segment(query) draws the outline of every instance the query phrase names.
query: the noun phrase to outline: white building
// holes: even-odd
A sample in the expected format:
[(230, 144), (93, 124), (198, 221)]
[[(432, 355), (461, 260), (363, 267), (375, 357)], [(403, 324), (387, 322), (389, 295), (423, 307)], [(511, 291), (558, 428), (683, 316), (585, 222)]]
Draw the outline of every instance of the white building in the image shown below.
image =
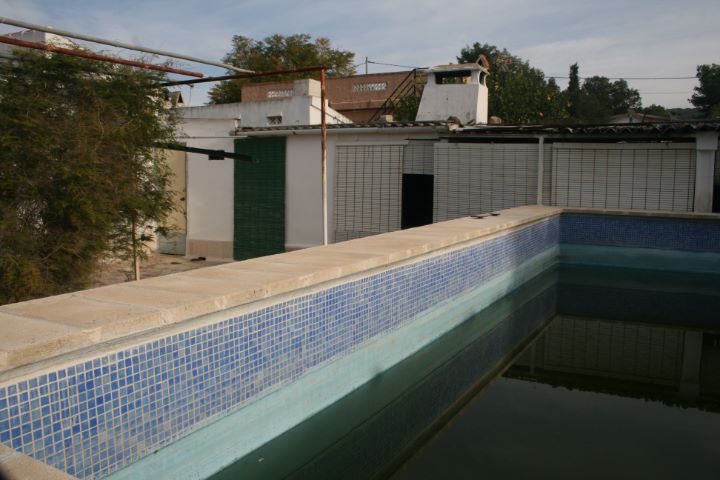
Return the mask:
[[(4, 34), (4, 36), (24, 41), (38, 43), (42, 43), (64, 48), (77, 49), (81, 47), (79, 45), (66, 37), (50, 33), (42, 32), (34, 30), (23, 30), (21, 31)], [(0, 43), (0, 58), (5, 57), (11, 57), (14, 49), (22, 49), (25, 47), (20, 47), (13, 45), (2, 43)]]
[[(237, 103), (181, 108), (179, 140), (190, 147), (235, 152), (238, 139), (235, 135), (236, 128), (252, 127), (317, 125), (321, 124), (321, 103), (319, 82), (309, 79), (293, 81), (293, 96), (271, 99), (260, 102)], [(206, 154), (186, 153), (187, 183), (184, 198), (186, 203), (187, 231), (186, 254), (190, 256), (202, 256), (216, 258), (233, 258), (234, 212), (234, 176), (236, 161), (224, 158), (210, 159)], [(288, 166), (288, 178), (292, 175), (294, 180), (288, 183), (289, 189), (302, 188), (303, 176), (310, 175), (308, 171), (293, 173), (294, 164)], [(326, 121), (329, 125), (352, 122), (326, 105)], [(321, 157), (317, 143), (317, 161)], [(320, 195), (319, 191), (306, 193)]]
[[(432, 69), (439, 77), (470, 78), (453, 84), (430, 79), (423, 95), (417, 121), (369, 124), (334, 123), (328, 126), (327, 159), (328, 210), (327, 227), (330, 242), (339, 241), (528, 204), (580, 207), (709, 212), (720, 195), (720, 178), (717, 162), (718, 124), (693, 124), (549, 127), (540, 125), (461, 125), (487, 120), (486, 66), (473, 64)], [(188, 164), (188, 255), (242, 259), (323, 244), (323, 231), (320, 127), (313, 107), (306, 103), (309, 113), (305, 120), (291, 121), (283, 109), (257, 105), (243, 112), (241, 104), (190, 109), (184, 118), (193, 120), (184, 128), (192, 145), (250, 155), (253, 161), (211, 160), (197, 154)], [(213, 119), (206, 111), (226, 112)], [(282, 116), (283, 125), (275, 125), (276, 116)], [(443, 95), (445, 87), (459, 88)]]

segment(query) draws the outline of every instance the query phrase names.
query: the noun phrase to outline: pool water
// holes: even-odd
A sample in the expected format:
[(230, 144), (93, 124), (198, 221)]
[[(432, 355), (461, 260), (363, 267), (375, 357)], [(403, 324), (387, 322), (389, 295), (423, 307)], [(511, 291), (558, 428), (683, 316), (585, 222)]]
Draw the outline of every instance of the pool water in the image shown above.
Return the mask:
[(213, 479), (248, 478), (529, 478), (718, 478), (720, 413), (720, 279), (716, 276), (596, 268), (560, 267), (543, 273), (366, 385), (215, 475)]

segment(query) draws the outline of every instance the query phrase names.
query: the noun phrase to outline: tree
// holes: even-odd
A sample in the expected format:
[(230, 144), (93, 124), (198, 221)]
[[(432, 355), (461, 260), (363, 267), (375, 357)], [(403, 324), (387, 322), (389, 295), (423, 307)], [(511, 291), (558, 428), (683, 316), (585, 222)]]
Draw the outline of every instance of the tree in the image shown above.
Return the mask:
[(395, 121), (407, 122), (414, 121), (416, 119), (421, 97), (414, 95), (407, 95), (395, 99), (392, 103), (392, 109)]
[[(86, 287), (100, 260), (110, 253), (127, 256), (149, 238), (148, 224), (161, 224), (172, 208), (174, 196), (168, 189), (171, 174), (153, 144), (172, 141), (175, 119), (172, 107), (164, 99), (165, 90), (157, 86), (162, 77), (155, 73), (60, 55), (15, 53), (15, 60), (0, 63), (0, 304), (70, 291)], [(134, 224), (142, 231), (135, 235)]]
[(493, 45), (476, 43), (471, 46), (464, 47), (456, 60), (461, 63), (471, 63), (477, 61), (480, 54), (486, 55), (490, 63), (490, 73), (487, 82), (489, 92), (488, 111), (489, 116), (498, 116), (506, 123), (531, 123), (544, 122), (562, 114), (561, 101), (557, 87), (554, 83), (547, 82), (542, 71), (533, 67), (526, 61), (512, 54), (505, 49), (501, 50)]
[(599, 123), (606, 122), (613, 115), (627, 112), (631, 110), (639, 111), (642, 107), (640, 94), (636, 89), (630, 88), (626, 81), (622, 79), (613, 82), (605, 76), (595, 76), (586, 78), (578, 90), (579, 80), (579, 69), (577, 63), (570, 66), (569, 83), (565, 93), (567, 101), (567, 109), (571, 120), (587, 123)]
[(705, 64), (697, 66), (697, 77), (699, 82), (698, 86), (694, 88), (695, 93), (691, 97), (690, 102), (706, 117), (713, 117), (720, 116), (720, 65), (716, 64)]
[(579, 113), (580, 93), (579, 67), (576, 62), (570, 66), (569, 73), (569, 82), (565, 94), (567, 101), (567, 112), (571, 118), (577, 118)]
[(655, 116), (666, 117), (669, 121), (670, 117), (670, 114), (665, 107), (655, 104), (651, 104), (650, 106), (641, 108), (639, 112), (647, 115), (651, 115)]
[[(312, 41), (309, 34), (284, 35), (276, 34), (259, 41), (246, 37), (237, 35), (233, 37), (231, 51), (223, 57), (223, 61), (236, 67), (259, 72), (290, 69), (314, 66), (326, 66), (328, 76), (346, 76), (355, 74), (354, 53), (331, 48), (330, 39), (319, 37)], [(307, 78), (308, 73), (233, 80), (222, 82), (209, 91), (210, 103), (219, 103), (241, 102), (241, 89), (243, 85), (254, 82), (284, 81), (299, 78)]]

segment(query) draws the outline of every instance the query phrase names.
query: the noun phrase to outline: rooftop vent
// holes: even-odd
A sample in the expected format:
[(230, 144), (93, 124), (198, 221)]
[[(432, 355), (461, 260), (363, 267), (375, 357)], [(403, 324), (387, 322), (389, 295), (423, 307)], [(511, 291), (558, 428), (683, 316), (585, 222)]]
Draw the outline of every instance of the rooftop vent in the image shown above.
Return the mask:
[(455, 116), (463, 124), (487, 124), (488, 91), (486, 83), (489, 70), (489, 65), (485, 56), (481, 55), (476, 63), (443, 65), (433, 67), (428, 70), (428, 80), (423, 92), (416, 119), (420, 121), (442, 121)]

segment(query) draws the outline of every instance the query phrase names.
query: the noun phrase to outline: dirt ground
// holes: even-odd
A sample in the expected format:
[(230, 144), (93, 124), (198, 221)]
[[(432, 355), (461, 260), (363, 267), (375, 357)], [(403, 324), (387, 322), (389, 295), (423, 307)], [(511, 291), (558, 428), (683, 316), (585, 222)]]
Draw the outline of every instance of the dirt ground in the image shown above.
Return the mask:
[[(155, 254), (140, 264), (140, 279), (160, 276), (205, 267), (227, 263), (223, 261), (193, 260), (178, 255)], [(108, 261), (100, 270), (93, 281), (92, 287), (96, 287), (126, 282), (133, 280), (133, 271), (132, 264), (129, 262)]]

